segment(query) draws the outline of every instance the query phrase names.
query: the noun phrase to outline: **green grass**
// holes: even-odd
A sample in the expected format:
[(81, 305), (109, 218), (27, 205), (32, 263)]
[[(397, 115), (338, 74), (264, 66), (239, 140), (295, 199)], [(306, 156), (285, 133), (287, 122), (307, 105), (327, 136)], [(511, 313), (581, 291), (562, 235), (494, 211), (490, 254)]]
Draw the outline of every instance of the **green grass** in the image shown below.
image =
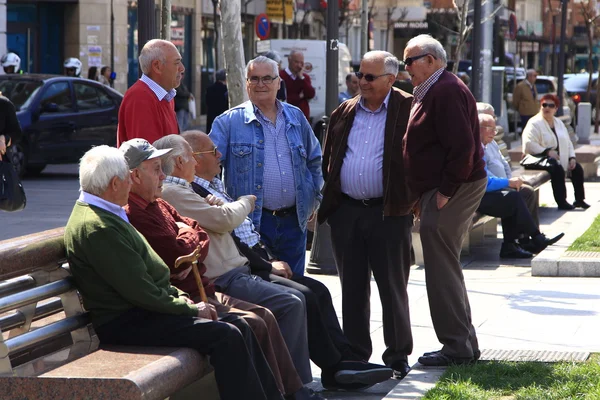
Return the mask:
[(594, 354), (586, 362), (580, 363), (494, 362), (482, 362), (467, 366), (452, 366), (447, 369), (434, 388), (428, 391), (423, 398), (432, 400), (554, 400), (583, 399), (587, 400), (600, 399), (600, 355)]
[(600, 215), (596, 217), (596, 218), (590, 227), (583, 235), (576, 239), (574, 243), (569, 247), (568, 251), (593, 251), (600, 252)]

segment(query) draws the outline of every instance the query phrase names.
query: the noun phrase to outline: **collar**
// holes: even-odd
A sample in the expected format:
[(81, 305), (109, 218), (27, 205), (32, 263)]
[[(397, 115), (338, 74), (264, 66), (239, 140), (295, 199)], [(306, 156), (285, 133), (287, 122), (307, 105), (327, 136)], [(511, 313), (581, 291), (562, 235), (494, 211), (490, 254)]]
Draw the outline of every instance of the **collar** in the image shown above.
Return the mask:
[(147, 209), (147, 207), (152, 203), (150, 203), (137, 194), (132, 192), (130, 192), (128, 202), (134, 204), (142, 209)]
[(175, 97), (177, 92), (176, 89), (172, 89), (168, 92), (157, 83), (149, 77), (147, 75), (143, 74), (140, 80), (146, 84), (154, 93), (159, 101), (165, 100), (170, 101)]
[[(283, 108), (281, 103), (282, 102), (277, 99), (275, 101), (276, 108), (277, 110), (276, 115), (278, 116), (283, 113)], [(268, 120), (265, 116), (263, 112), (253, 103), (252, 104), (254, 108), (254, 112), (256, 116), (260, 116), (263, 119)]]
[(116, 215), (128, 223), (129, 221), (125, 211), (122, 207), (116, 204), (103, 199), (102, 198), (82, 190), (78, 199), (78, 200), (82, 202), (102, 209), (108, 212), (112, 213)]
[[(256, 106), (249, 100), (237, 107), (243, 108), (244, 112), (244, 123), (249, 124), (254, 121), (258, 121), (255, 110)], [(278, 100), (276, 100), (278, 105), (281, 109), (286, 122), (286, 124), (290, 124), (295, 126), (299, 126), (301, 125), (296, 116), (290, 110), (292, 107)], [(298, 110), (299, 114), (301, 112)]]
[(360, 101), (358, 103), (357, 107), (359, 106), (365, 111), (371, 113), (377, 113), (384, 110), (387, 110), (390, 97), (391, 93), (391, 88), (390, 90), (384, 99), (381, 105), (374, 111), (372, 111), (365, 106), (364, 103), (364, 99), (361, 95)]
[(533, 84), (531, 84), (531, 82), (526, 79), (523, 80), (527, 83), (526, 84), (531, 88), (533, 88)]
[(178, 177), (172, 176), (167, 176), (164, 180), (163, 182), (166, 183), (170, 183), (186, 187), (186, 188), (190, 188), (191, 186), (189, 182), (184, 179)]
[(297, 79), (297, 76), (293, 74), (289, 68), (288, 66), (285, 70), (285, 71), (293, 80)]
[(207, 189), (209, 188), (211, 182), (208, 181), (203, 178), (196, 176), (194, 176), (194, 180), (193, 182)]
[(431, 86), (438, 81), (440, 77), (446, 68), (442, 67), (435, 71), (429, 78), (419, 85), (414, 87), (413, 93), (415, 102), (421, 102), (424, 98)]

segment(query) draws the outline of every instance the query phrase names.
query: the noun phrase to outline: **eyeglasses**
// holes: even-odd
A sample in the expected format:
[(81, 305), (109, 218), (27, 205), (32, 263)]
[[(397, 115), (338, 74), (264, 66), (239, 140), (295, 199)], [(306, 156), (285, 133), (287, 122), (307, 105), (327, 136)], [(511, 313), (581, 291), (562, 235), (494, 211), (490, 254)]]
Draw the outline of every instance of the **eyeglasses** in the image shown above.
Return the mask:
[(550, 108), (552, 109), (556, 107), (557, 106), (553, 103), (543, 103), (541, 104), (543, 108)]
[(409, 57), (408, 57), (405, 59), (403, 61), (406, 66), (411, 66), (413, 62), (417, 60), (427, 56), (430, 55), (435, 59), (437, 59), (436, 57), (429, 53), (425, 53), (417, 56)]
[(267, 76), (260, 77), (256, 76), (252, 76), (246, 79), (253, 85), (258, 85), (260, 81), (261, 82), (266, 85), (268, 85), (272, 84), (275, 79), (279, 77), (277, 76), (271, 76), (267, 75)]
[(216, 158), (217, 152), (217, 146), (214, 146), (212, 150), (204, 151), (193, 152), (194, 155), (198, 155), (202, 154), (213, 153), (213, 154)]
[(367, 82), (373, 82), (374, 80), (384, 76), (390, 75), (394, 75), (393, 74), (387, 73), (379, 75), (367, 74), (361, 73), (363, 72), (357, 71), (359, 72), (355, 72), (355, 76), (360, 80), (364, 77)]
[(493, 126), (494, 127), (490, 126), (484, 126), (482, 125), (481, 127), (486, 130), (497, 132), (497, 127)]

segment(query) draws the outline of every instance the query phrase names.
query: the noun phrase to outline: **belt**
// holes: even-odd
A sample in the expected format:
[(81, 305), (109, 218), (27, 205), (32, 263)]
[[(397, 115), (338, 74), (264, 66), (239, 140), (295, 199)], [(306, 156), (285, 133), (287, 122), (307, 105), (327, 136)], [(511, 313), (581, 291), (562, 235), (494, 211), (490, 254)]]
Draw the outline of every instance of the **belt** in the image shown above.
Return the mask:
[(366, 208), (377, 206), (383, 204), (383, 197), (364, 199), (359, 200), (351, 197), (344, 193), (342, 193), (342, 196), (345, 201), (346, 202), (355, 206)]
[(280, 217), (284, 217), (297, 214), (296, 213), (296, 206), (292, 206), (292, 207), (276, 210), (270, 210), (266, 208), (263, 208), (263, 212), (266, 212), (273, 215), (273, 216)]

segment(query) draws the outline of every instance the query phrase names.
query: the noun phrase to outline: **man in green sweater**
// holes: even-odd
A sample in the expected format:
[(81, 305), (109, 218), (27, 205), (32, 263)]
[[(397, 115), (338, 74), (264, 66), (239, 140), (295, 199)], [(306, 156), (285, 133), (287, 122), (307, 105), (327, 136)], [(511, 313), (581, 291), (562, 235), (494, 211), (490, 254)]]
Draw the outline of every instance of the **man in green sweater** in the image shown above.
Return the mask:
[[(241, 330), (222, 320), (218, 321), (214, 309), (203, 303), (195, 304), (182, 292), (170, 285), (168, 268), (143, 237), (129, 222), (122, 207), (127, 204), (131, 183), (129, 172), (123, 153), (117, 149), (106, 146), (98, 146), (87, 152), (80, 161), (81, 193), (65, 229), (65, 244), (68, 260), (86, 309), (90, 311), (93, 325), (101, 342), (107, 344), (150, 346), (188, 347), (210, 356), (221, 399), (282, 399), (268, 365), (248, 325)], [(143, 161), (168, 153), (171, 149), (157, 150), (151, 146), (139, 148), (138, 157)]]

